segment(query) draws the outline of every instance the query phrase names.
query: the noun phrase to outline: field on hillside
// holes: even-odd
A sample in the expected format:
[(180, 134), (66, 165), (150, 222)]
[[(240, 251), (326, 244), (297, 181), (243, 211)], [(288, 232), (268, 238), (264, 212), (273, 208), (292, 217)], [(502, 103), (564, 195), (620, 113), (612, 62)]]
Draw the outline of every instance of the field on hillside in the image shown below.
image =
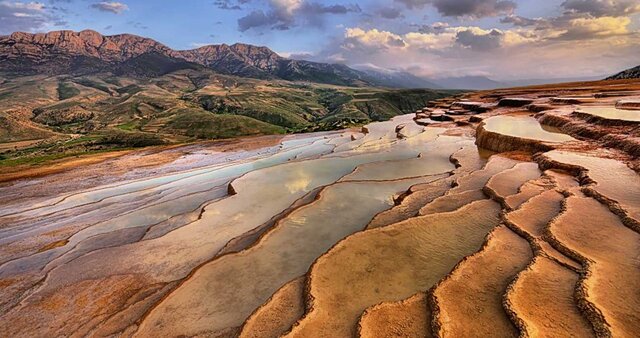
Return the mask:
[(0, 166), (37, 163), (67, 156), (118, 149), (255, 135), (296, 133), (342, 129), (383, 120), (424, 107), (431, 100), (458, 94), (460, 91), (432, 90), (397, 90), (374, 88), (360, 88), (280, 81), (267, 81), (219, 75), (211, 72), (182, 70), (152, 79), (140, 79), (112, 76), (111, 74), (74, 77), (69, 76), (0, 78)]

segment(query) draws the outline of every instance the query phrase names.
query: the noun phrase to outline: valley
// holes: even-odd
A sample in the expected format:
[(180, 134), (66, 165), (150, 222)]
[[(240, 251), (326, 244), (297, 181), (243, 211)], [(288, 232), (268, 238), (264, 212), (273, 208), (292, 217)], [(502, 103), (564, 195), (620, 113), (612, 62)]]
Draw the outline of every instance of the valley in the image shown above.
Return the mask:
[(115, 77), (111, 73), (88, 76), (34, 76), (5, 79), (0, 86), (0, 166), (12, 171), (62, 158), (149, 146), (157, 146), (249, 136), (335, 130), (364, 125), (373, 121), (381, 121), (422, 108), (428, 101), (459, 93), (455, 91), (422, 89), (412, 90), (352, 87), (282, 81), (270, 81), (221, 75), (208, 71), (182, 70), (155, 78)]

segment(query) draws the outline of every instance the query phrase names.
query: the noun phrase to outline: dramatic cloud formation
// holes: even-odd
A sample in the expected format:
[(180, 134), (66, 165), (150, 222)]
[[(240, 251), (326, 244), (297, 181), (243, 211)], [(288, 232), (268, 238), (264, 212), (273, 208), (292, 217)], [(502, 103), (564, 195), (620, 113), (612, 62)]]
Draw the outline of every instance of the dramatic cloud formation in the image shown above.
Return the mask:
[(359, 5), (343, 5), (337, 4), (331, 5), (327, 5), (316, 2), (310, 2), (302, 0), (271, 0), (268, 2), (269, 8), (266, 10), (257, 10), (253, 11), (247, 15), (238, 19), (238, 29), (243, 32), (253, 28), (268, 28), (278, 30), (287, 30), (294, 26), (299, 22), (315, 26), (322, 26), (323, 22), (323, 16), (329, 14), (345, 14), (351, 12), (361, 12)]
[(538, 35), (547, 40), (579, 40), (602, 39), (614, 36), (625, 36), (633, 33), (629, 28), (632, 20), (625, 14), (634, 13), (640, 11), (640, 6), (637, 2), (608, 0), (567, 0), (560, 5), (566, 10), (562, 15), (555, 17), (530, 19), (525, 17), (513, 15), (503, 17), (499, 22), (515, 25), (513, 26), (531, 28)]
[(381, 17), (387, 19), (396, 19), (402, 17), (403, 17), (402, 11), (400, 9), (393, 7), (384, 7), (379, 9), (375, 12)]
[(630, 25), (631, 21), (628, 17), (601, 17), (599, 18), (579, 18), (571, 20), (565, 28), (566, 29), (559, 37), (560, 39), (569, 40), (581, 40), (599, 38), (604, 38), (612, 36), (629, 34), (628, 26)]
[(510, 24), (511, 24), (515, 26), (525, 27), (537, 25), (545, 21), (542, 19), (534, 19), (526, 18), (521, 16), (513, 15), (503, 17), (500, 21), (501, 23)]
[(385, 50), (404, 51), (408, 53), (417, 52), (424, 52), (441, 53), (455, 49), (468, 49), (485, 52), (504, 47), (511, 47), (530, 42), (536, 41), (536, 37), (528, 31), (502, 30), (497, 29), (485, 30), (478, 27), (444, 27), (438, 25), (430, 31), (422, 30), (415, 32), (411, 32), (401, 35), (386, 31), (381, 31), (376, 29), (366, 30), (359, 28), (346, 28), (344, 39), (340, 47), (343, 52), (357, 52), (370, 53)]
[(410, 8), (422, 8), (426, 5), (429, 4), (435, 7), (441, 15), (458, 17), (465, 16), (478, 18), (512, 13), (518, 5), (513, 1), (489, 0), (396, 0), (396, 1), (404, 4)]
[(231, 0), (216, 0), (215, 2), (214, 0), (214, 5), (218, 7), (217, 8), (225, 10), (241, 10), (242, 8), (239, 3), (244, 3), (248, 2), (248, 0), (244, 0), (240, 1), (237, 3), (235, 3)]
[[(151, 37), (178, 49), (192, 48), (196, 42), (229, 43), (242, 42), (267, 46), (288, 56), (322, 62), (337, 62), (349, 65), (367, 65), (368, 69), (398, 70), (431, 77), (485, 75), (497, 79), (527, 77), (531, 78), (609, 74), (637, 64), (640, 53), (640, 0), (557, 0), (549, 1), (515, 0), (217, 0), (188, 2), (137, 0), (134, 7), (126, 0), (0, 0), (0, 35), (22, 30), (34, 32), (58, 29), (94, 29), (106, 33), (132, 33)], [(96, 15), (96, 10), (120, 15)]]
[(619, 16), (628, 15), (640, 12), (640, 1), (636, 0), (566, 0), (561, 5), (567, 10), (574, 13), (582, 13), (589, 14), (596, 17), (607, 16)]
[(626, 16), (599, 16), (566, 12), (555, 17), (529, 19), (515, 14), (502, 17), (499, 22), (513, 25), (512, 29), (484, 28), (473, 26), (452, 26), (445, 22), (436, 22), (429, 25), (413, 25), (413, 31), (400, 34), (390, 30), (356, 27), (346, 28), (341, 40), (335, 41), (315, 56), (315, 60), (341, 62), (353, 65), (367, 64), (369, 69), (376, 67), (410, 72), (414, 75), (434, 77), (482, 74), (494, 76), (508, 74), (505, 78), (568, 77), (577, 75), (590, 76), (611, 72), (609, 68), (618, 69), (607, 64), (613, 55), (625, 55), (625, 62), (633, 64), (634, 55), (640, 52), (640, 35), (631, 29), (632, 19)]
[(34, 2), (26, 2), (0, 1), (0, 33), (7, 34), (16, 31), (33, 31), (41, 29), (53, 22), (55, 18), (50, 14), (45, 11), (45, 7), (42, 3)]
[(347, 28), (345, 34), (345, 39), (342, 47), (346, 49), (356, 50), (357, 49), (365, 51), (372, 50), (378, 50), (392, 48), (401, 48), (406, 46), (406, 44), (401, 36), (385, 31), (380, 31), (376, 29), (373, 29), (366, 31), (360, 28)]
[(516, 7), (516, 3), (512, 1), (484, 0), (434, 0), (433, 4), (439, 12), (446, 16), (464, 16), (479, 17), (495, 16), (507, 13), (512, 13)]
[(101, 11), (108, 12), (116, 14), (120, 14), (125, 11), (129, 9), (127, 5), (119, 2), (98, 2), (100, 3), (95, 3), (91, 5), (92, 8), (97, 9)]
[(501, 31), (494, 29), (488, 32), (478, 29), (468, 29), (457, 33), (456, 38), (456, 42), (464, 46), (481, 51), (489, 51), (501, 47), (502, 41), (504, 35)]

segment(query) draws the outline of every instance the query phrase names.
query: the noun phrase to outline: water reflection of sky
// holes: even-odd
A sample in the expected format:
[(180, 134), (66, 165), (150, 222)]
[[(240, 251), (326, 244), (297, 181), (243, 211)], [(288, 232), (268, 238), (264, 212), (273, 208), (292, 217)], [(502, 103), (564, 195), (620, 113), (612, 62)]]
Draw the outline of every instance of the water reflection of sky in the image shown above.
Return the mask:
[(640, 122), (640, 111), (636, 110), (626, 110), (620, 109), (613, 107), (580, 107), (579, 111), (589, 114), (609, 119), (613, 119), (629, 121)]
[(485, 128), (489, 131), (491, 131), (506, 135), (549, 142), (564, 142), (574, 140), (572, 137), (558, 132), (551, 128), (541, 126), (539, 122), (534, 118), (529, 116), (497, 116), (485, 120)]

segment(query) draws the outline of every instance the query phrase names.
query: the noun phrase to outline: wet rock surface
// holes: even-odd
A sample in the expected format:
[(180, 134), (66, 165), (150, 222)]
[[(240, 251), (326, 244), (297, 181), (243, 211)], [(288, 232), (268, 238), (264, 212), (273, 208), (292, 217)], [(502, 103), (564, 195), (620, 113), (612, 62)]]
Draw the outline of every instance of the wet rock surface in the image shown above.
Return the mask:
[[(132, 152), (103, 161), (33, 178), (4, 182), (0, 189), (0, 337), (74, 336), (115, 337), (460, 337), (477, 336), (510, 337), (635, 337), (640, 330), (638, 313), (640, 280), (640, 147), (636, 106), (640, 81), (625, 81), (554, 85), (470, 93), (463, 97), (436, 100), (414, 114), (366, 125), (360, 130), (248, 139), (221, 144), (201, 144)], [(71, 112), (64, 118), (82, 118), (80, 112)]]

